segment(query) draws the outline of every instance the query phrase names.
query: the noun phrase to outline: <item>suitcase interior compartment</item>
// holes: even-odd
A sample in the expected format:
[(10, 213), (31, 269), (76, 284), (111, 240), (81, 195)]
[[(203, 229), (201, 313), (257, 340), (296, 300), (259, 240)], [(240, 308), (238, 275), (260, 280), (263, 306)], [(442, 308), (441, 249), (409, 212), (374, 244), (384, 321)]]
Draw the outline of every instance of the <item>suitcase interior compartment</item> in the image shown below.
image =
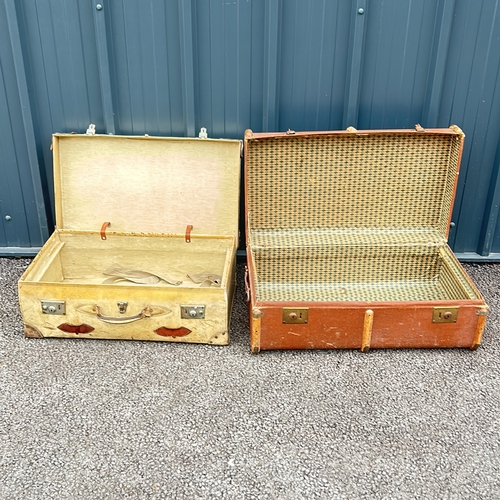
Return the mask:
[(255, 134), (247, 131), (245, 146), (247, 222), (247, 247), (252, 258), (255, 298), (258, 302), (297, 301), (369, 302), (459, 300), (482, 299), (447, 245), (447, 239), (464, 135), (456, 126), (448, 129), (373, 131), (348, 130), (335, 132), (276, 134)]
[[(106, 241), (102, 241), (98, 233), (77, 233), (58, 231), (51, 238), (23, 278), (24, 282), (75, 284), (103, 284), (110, 277), (102, 273), (111, 267), (119, 267), (149, 272), (175, 282), (183, 282), (177, 287), (173, 286), (162, 280), (156, 284), (148, 286), (177, 288), (188, 287), (197, 288), (201, 285), (191, 280), (187, 275), (217, 275), (221, 277), (220, 287), (226, 287), (229, 279), (235, 250), (234, 237), (191, 237), (191, 242), (187, 243), (182, 236), (138, 235), (124, 235), (108, 234)], [(111, 284), (145, 286), (126, 281)]]
[(252, 248), (255, 293), (257, 302), (271, 302), (280, 301), (289, 302), (308, 301), (361, 302), (467, 300), (481, 298), (468, 277), (447, 246), (412, 245), (362, 246), (352, 245), (332, 245), (328, 247), (296, 247)]

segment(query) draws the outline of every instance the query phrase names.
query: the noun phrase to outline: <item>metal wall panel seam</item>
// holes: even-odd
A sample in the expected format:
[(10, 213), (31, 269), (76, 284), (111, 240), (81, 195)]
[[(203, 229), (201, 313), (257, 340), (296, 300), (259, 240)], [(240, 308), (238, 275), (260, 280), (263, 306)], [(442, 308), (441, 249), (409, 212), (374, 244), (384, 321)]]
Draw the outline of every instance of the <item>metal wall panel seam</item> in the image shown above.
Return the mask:
[(446, 64), (449, 47), (451, 31), (453, 24), (455, 5), (455, 0), (441, 0), (440, 5), (442, 9), (436, 21), (433, 42), (433, 48), (430, 65), (430, 71), (423, 112), (422, 123), (424, 127), (438, 127), (438, 122), (439, 112), (446, 68)]
[[(21, 105), (21, 112), (30, 169), (31, 178), (39, 227), (39, 232), (36, 236), (31, 234), (31, 227), (30, 230), (30, 241), (36, 240), (37, 243), (44, 242), (49, 236), (47, 217), (36, 148), (33, 120), (31, 114), (31, 107), (29, 96), (20, 37), (15, 4), (14, 0), (5, 0), (5, 5), (7, 20), (12, 47), (14, 66)], [(24, 200), (25, 204), (29, 200)]]
[(499, 217), (500, 199), (500, 138), (499, 138), (496, 156), (494, 163), (494, 171), (491, 178), (490, 186), (487, 198), (482, 227), (478, 243), (477, 252), (481, 256), (486, 257), (490, 255), (492, 248), (495, 235), (495, 232)]
[(278, 94), (280, 70), (279, 58), (280, 54), (281, 18), (281, 0), (269, 0), (266, 7), (265, 16), (264, 39), (264, 47), (267, 49), (264, 57), (264, 83), (263, 88), (264, 92), (263, 107), (262, 131), (274, 131), (278, 130)]
[[(492, 175), (482, 164), (491, 166), (495, 153), (488, 149), (488, 132), (494, 129), (490, 124), (492, 119), (496, 120), (498, 116), (497, 107), (492, 105), (495, 94), (500, 90), (499, 81), (500, 58), (497, 49), (497, 42), (500, 29), (498, 14), (498, 0), (494, 7), (490, 2), (483, 3), (477, 22), (476, 37), (471, 67), (469, 69), (471, 77), (467, 90), (467, 97), (464, 109), (464, 131), (469, 131), (468, 138), (470, 146), (465, 161), (466, 169), (462, 178), (462, 189), (458, 214), (458, 219), (463, 222), (457, 228), (457, 233), (453, 247), (460, 251), (477, 250), (481, 236), (482, 224), (487, 211), (486, 200), (491, 182), (486, 182), (485, 174)], [(485, 160), (490, 153), (490, 162)]]
[(356, 127), (358, 122), (359, 101), (361, 85), (365, 30), (367, 11), (367, 0), (358, 0), (358, 2), (353, 2), (352, 13), (352, 33), (349, 45), (349, 58), (347, 68), (346, 93), (343, 117), (343, 128), (350, 126)]
[(179, 0), (179, 16), (181, 44), (181, 68), (183, 79), (183, 100), (184, 108), (185, 130), (186, 136), (191, 137), (195, 137), (195, 101), (194, 78), (193, 18), (191, 0)]
[(111, 80), (108, 48), (106, 28), (105, 17), (108, 5), (106, 0), (97, 0), (94, 10), (94, 18), (96, 38), (96, 42), (99, 70), (99, 78), (101, 89), (101, 95), (103, 110), (103, 114), (106, 133), (111, 134), (115, 134), (115, 123), (113, 107), (113, 99), (111, 87)]

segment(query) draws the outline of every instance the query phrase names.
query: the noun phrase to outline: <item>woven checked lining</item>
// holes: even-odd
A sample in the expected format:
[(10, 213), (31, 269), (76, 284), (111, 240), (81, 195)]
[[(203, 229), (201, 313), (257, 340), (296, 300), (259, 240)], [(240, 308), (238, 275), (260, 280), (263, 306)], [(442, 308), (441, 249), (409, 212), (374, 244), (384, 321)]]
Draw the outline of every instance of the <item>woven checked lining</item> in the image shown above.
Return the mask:
[(255, 264), (257, 301), (413, 301), (458, 300), (479, 298), (461, 268), (455, 264), (445, 242), (461, 142), (460, 135), (394, 135), (373, 136), (324, 136), (250, 140), (247, 145), (247, 170), (250, 241)]
[(288, 249), (286, 253), (281, 249), (260, 249), (253, 252), (256, 266), (257, 301), (410, 301), (461, 300), (479, 298), (460, 267), (455, 265), (451, 257), (451, 251), (444, 248), (423, 246), (405, 247), (333, 247), (329, 249)]
[(388, 134), (380, 135), (352, 136), (348, 135), (274, 138), (247, 141), (247, 167), (249, 220), (251, 229), (278, 228), (437, 228), (444, 238), (447, 228), (461, 141), (458, 135)]

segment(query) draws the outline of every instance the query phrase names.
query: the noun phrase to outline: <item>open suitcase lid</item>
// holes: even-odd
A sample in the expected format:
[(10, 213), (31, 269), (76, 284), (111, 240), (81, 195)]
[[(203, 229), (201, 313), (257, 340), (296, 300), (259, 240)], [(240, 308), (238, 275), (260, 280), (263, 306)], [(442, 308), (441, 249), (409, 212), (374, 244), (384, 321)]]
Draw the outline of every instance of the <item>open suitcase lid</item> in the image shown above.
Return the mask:
[(186, 234), (186, 227), (193, 226), (192, 235), (238, 236), (238, 210), (241, 142), (237, 140), (133, 136), (66, 134), (54, 134), (53, 140), (55, 196), (56, 202), (56, 223), (57, 229), (89, 231), (100, 231), (106, 221), (110, 223), (109, 232), (171, 234)]
[(247, 219), (247, 237), (250, 244), (266, 246), (283, 245), (287, 241), (302, 246), (304, 238), (321, 244), (325, 233), (330, 233), (336, 238), (345, 235), (352, 242), (359, 237), (360, 244), (370, 238), (377, 242), (441, 244), (447, 240), (463, 144), (464, 134), (458, 127), (453, 126), (448, 129), (424, 129), (417, 125), (415, 130), (389, 130), (361, 131), (351, 127), (345, 131), (321, 132), (254, 133), (249, 129), (245, 134), (245, 180)]

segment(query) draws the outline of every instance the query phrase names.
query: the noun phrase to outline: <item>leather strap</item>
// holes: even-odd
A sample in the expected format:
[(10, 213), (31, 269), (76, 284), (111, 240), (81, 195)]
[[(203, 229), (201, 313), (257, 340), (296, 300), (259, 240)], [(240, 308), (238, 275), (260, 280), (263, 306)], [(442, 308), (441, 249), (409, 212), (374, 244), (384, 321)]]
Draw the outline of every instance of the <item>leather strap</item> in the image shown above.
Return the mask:
[(191, 241), (191, 232), (193, 229), (193, 225), (187, 225), (185, 233), (185, 239), (186, 243), (190, 243)]
[(101, 228), (100, 234), (101, 240), (106, 240), (107, 238), (105, 232), (107, 229), (111, 224), (110, 222), (104, 222)]

